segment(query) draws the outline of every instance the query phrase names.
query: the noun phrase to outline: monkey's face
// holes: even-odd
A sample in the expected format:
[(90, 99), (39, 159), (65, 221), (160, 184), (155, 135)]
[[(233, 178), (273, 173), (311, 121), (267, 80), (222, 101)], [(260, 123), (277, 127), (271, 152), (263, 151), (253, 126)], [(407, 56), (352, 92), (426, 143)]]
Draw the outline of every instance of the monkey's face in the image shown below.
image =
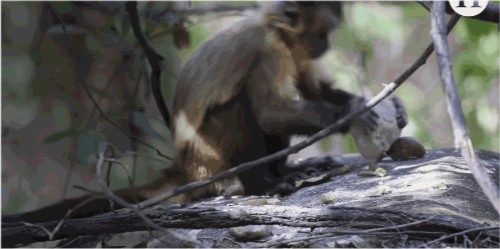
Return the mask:
[(308, 51), (309, 55), (312, 59), (316, 59), (320, 57), (329, 49), (330, 45), (329, 36), (330, 32), (326, 29), (321, 29), (321, 30), (303, 33), (300, 38), (302, 44), (307, 51)]
[(309, 54), (312, 59), (316, 59), (320, 57), (329, 49), (330, 43), (329, 37), (332, 32), (339, 26), (340, 22), (340, 18), (335, 12), (329, 5), (321, 5), (315, 8), (313, 12), (306, 14), (305, 25), (307, 28), (299, 36), (300, 41)]

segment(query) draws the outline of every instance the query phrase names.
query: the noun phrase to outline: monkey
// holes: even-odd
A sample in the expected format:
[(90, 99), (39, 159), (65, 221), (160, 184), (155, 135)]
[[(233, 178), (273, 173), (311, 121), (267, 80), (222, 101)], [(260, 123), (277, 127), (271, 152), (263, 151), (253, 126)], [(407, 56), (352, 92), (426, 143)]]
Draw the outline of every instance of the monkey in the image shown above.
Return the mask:
[[(316, 61), (330, 48), (329, 35), (338, 27), (342, 15), (340, 2), (265, 2), (257, 14), (246, 17), (231, 27), (216, 34), (201, 45), (181, 68), (172, 110), (175, 155), (172, 167), (163, 172), (163, 176), (152, 184), (134, 189), (140, 201), (154, 197), (166, 190), (195, 181), (206, 179), (237, 165), (264, 157), (289, 147), (291, 135), (311, 135), (364, 106), (365, 98), (333, 87), (333, 83), (323, 75)], [(204, 189), (173, 198), (172, 202), (183, 202), (196, 198), (219, 194), (229, 184), (241, 184), (246, 195), (258, 195), (268, 193), (285, 180), (282, 175), (286, 157), (248, 170), (235, 178), (213, 184)], [(89, 197), (84, 196), (32, 212), (1, 217), (3, 222), (13, 222), (21, 220), (33, 223), (62, 219), (69, 208)], [(95, 201), (72, 216), (80, 218), (110, 211), (107, 199), (100, 202)], [(369, 111), (358, 118), (371, 130), (376, 128), (377, 113)], [(397, 120), (400, 128), (405, 127), (407, 118), (406, 110), (400, 101), (393, 100), (400, 116)], [(133, 201), (131, 190), (127, 188), (116, 194), (128, 201)], [(343, 134), (349, 131), (351, 123), (347, 123), (336, 131)], [(54, 212), (56, 206), (61, 212)]]
[[(341, 2), (265, 2), (256, 15), (246, 17), (229, 28), (214, 35), (199, 46), (181, 68), (173, 102), (173, 127), (175, 154), (172, 167), (184, 173), (178, 180), (180, 184), (206, 179), (240, 164), (258, 159), (290, 147), (290, 135), (312, 135), (343, 117), (364, 107), (365, 98), (333, 87), (331, 82), (324, 79), (315, 67), (315, 62), (330, 48), (329, 35), (339, 26), (341, 15)], [(186, 200), (217, 194), (224, 190), (224, 185), (234, 183), (241, 184), (246, 195), (264, 194), (281, 181), (280, 169), (287, 160), (283, 158), (239, 174), (237, 178), (217, 183), (179, 199)], [(374, 111), (368, 111), (358, 118), (371, 130), (376, 129), (378, 116)], [(335, 131), (343, 134), (348, 133), (350, 122)]]

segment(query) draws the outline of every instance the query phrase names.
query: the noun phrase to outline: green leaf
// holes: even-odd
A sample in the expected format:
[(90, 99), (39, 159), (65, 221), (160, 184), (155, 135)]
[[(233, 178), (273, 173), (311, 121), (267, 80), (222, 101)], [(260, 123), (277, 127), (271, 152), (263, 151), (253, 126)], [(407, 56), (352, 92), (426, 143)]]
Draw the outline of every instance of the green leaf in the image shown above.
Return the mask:
[(65, 14), (73, 10), (72, 5), (70, 2), (66, 2), (60, 1), (62, 2), (51, 2), (50, 4), (53, 9), (57, 12), (61, 14)]
[(40, 51), (40, 49), (34, 49), (30, 51), (30, 55), (34, 62), (37, 63), (41, 62), (42, 61), (42, 57)]
[(78, 132), (76, 129), (72, 128), (69, 129), (64, 131), (54, 133), (50, 135), (43, 140), (43, 143), (48, 144), (54, 143), (59, 141), (65, 138), (70, 137), (74, 137), (78, 136)]
[(473, 19), (463, 18), (464, 23), (466, 24), (469, 35), (469, 38), (471, 42), (475, 42), (476, 41), (483, 35), (488, 34), (493, 31), (498, 29), (498, 24), (494, 24), (492, 23), (475, 20)]
[(53, 107), (52, 112), (53, 115), (55, 119), (55, 122), (60, 130), (65, 130), (69, 128), (70, 126), (71, 120), (71, 116), (69, 115), (69, 111), (67, 106), (65, 105), (61, 105)]
[(488, 75), (488, 73), (486, 69), (477, 65), (463, 65), (462, 70), (461, 68), (462, 75), (463, 77), (468, 76), (480, 76), (487, 77)]

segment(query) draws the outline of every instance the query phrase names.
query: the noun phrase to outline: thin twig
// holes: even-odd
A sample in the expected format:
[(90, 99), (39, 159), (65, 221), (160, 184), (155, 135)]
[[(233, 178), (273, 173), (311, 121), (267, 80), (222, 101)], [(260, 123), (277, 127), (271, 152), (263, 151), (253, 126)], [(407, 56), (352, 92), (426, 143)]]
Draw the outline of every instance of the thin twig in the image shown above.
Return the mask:
[[(322, 238), (336, 236), (334, 235), (341, 234), (358, 234), (381, 235), (388, 235), (401, 234), (405, 232), (399, 232), (398, 228), (399, 229), (422, 224), (432, 219), (433, 218), (429, 218), (429, 219), (422, 220), (401, 225), (394, 226), (381, 228), (372, 229), (364, 230), (366, 231), (354, 232), (350, 232), (352, 231), (346, 232), (342, 231), (336, 232), (329, 232), (321, 235), (301, 238), (295, 239), (286, 240), (269, 244), (265, 246), (268, 247), (275, 247), (294, 242), (303, 241)], [(390, 233), (376, 233), (383, 231), (391, 230), (393, 229), (398, 230), (398, 232)]]
[(453, 131), (455, 140), (455, 147), (459, 149), (462, 156), (469, 166), (475, 179), (498, 213), (500, 213), (500, 191), (493, 181), (487, 173), (485, 168), (478, 161), (468, 133), (465, 117), (461, 105), (460, 99), (453, 74), (453, 67), (444, 25), (445, 21), (445, 2), (437, 1), (433, 3), (431, 29), (431, 34), (436, 48), (436, 52), (439, 66), (440, 74), (444, 89), (448, 108), (448, 113), (452, 122)]
[(105, 193), (109, 198), (123, 206), (131, 209), (148, 225), (158, 230), (162, 231), (175, 237), (179, 239), (179, 240), (188, 241), (196, 245), (204, 247), (204, 245), (197, 241), (193, 241), (193, 240), (175, 232), (171, 230), (168, 230), (160, 226), (155, 223), (145, 215), (138, 209), (137, 205), (131, 205), (121, 198), (114, 194), (112, 190), (107, 186), (102, 176), (103, 165), (105, 160), (106, 160), (105, 155), (108, 146), (110, 146), (106, 141), (102, 146), (101, 150), (99, 154), (99, 158), (96, 167), (96, 172), (98, 180)]
[(134, 135), (130, 132), (125, 130), (121, 127), (119, 126), (110, 119), (98, 105), (98, 104), (93, 97), (90, 92), (86, 84), (82, 84), (84, 87), (84, 89), (88, 95), (90, 100), (91, 100), (101, 115), (105, 120), (111, 124), (116, 128), (120, 130), (123, 134), (127, 136), (131, 139), (135, 139), (140, 143), (151, 149), (155, 150), (158, 155), (169, 160), (172, 160), (172, 158), (162, 153), (156, 148), (143, 141), (136, 136)]
[(483, 227), (471, 229), (456, 233), (444, 236), (438, 239), (432, 241), (425, 244), (425, 246), (429, 246), (437, 242), (443, 241), (443, 240), (461, 235), (462, 235), (473, 232), (480, 231), (489, 230), (500, 229), (500, 227), (498, 226), (490, 226), (488, 227)]
[[(134, 110), (136, 105), (139, 86), (143, 75), (142, 71), (140, 71), (139, 74), (136, 85), (133, 92), (131, 97), (130, 98), (130, 102), (126, 105), (130, 107), (126, 109), (128, 110), (128, 118), (129, 126), (131, 126), (135, 127), (134, 120)], [(135, 185), (135, 181), (137, 168), (137, 159), (138, 159), (136, 155), (132, 155), (132, 172), (131, 177), (132, 175), (130, 187), (132, 187)], [(130, 139), (131, 147), (132, 151), (137, 151), (138, 149), (137, 141), (134, 140), (136, 139)], [(135, 195), (135, 192), (133, 196), (137, 199)], [(135, 202), (138, 203), (138, 201)]]
[(77, 210), (83, 206), (87, 204), (96, 199), (104, 198), (108, 198), (108, 199), (110, 198), (104, 195), (100, 195), (98, 196), (93, 196), (84, 200), (74, 207), (73, 208), (68, 210), (66, 214), (57, 225), (49, 236), (50, 240), (52, 240), (55, 236), (56, 234), (68, 218)]
[[(134, 185), (134, 183), (131, 175), (128, 169), (121, 162), (113, 160), (107, 160), (109, 163), (108, 169), (108, 173), (107, 177), (109, 177), (109, 173), (113, 163), (115, 163), (122, 167), (122, 169), (126, 172), (129, 183), (129, 187), (131, 187), (132, 189), (132, 195), (136, 204), (139, 202), (138, 199), (135, 189), (133, 187)], [(114, 148), (112, 147), (110, 147), (112, 154), (111, 156), (114, 157), (115, 155)], [(110, 186), (108, 182), (108, 187)], [(111, 208), (113, 209), (113, 205)], [(113, 159), (115, 158), (110, 158)]]
[[(100, 107), (96, 100), (93, 97), (86, 83), (82, 81), (81, 83), (89, 98), (93, 103), (95, 107), (99, 112), (104, 119), (112, 125), (130, 138), (134, 138), (140, 143), (151, 149), (155, 150), (158, 155), (172, 161), (172, 158), (163, 154), (159, 150), (138, 138), (138, 137), (123, 129), (112, 121), (104, 112)], [(77, 57), (75, 53), (73, 53), (74, 49), (72, 48), (72, 44), (70, 40), (66, 31), (66, 25), (59, 13), (58, 13), (49, 6), (51, 10), (56, 16), (60, 21), (68, 46), (71, 56), (72, 54), (74, 62), (78, 61)]]
[(48, 229), (43, 226), (36, 224), (29, 223), (27, 222), (22, 221), (20, 222), (26, 226), (30, 227), (34, 227), (38, 228), (48, 235), (50, 241), (52, 241), (54, 237), (54, 234), (49, 231)]

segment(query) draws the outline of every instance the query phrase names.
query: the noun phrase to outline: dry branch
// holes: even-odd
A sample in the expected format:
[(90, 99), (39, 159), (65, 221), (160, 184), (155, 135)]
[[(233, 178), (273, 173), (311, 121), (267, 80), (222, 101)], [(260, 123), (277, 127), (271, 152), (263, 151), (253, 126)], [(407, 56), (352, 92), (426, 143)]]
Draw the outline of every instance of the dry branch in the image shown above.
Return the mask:
[(462, 109), (460, 100), (453, 75), (453, 69), (446, 35), (445, 24), (445, 2), (435, 1), (433, 5), (431, 28), (431, 33), (436, 49), (441, 79), (443, 83), (448, 109), (448, 113), (452, 122), (453, 130), (455, 141), (455, 147), (460, 149), (462, 155), (472, 171), (475, 179), (494, 207), (500, 214), (500, 194), (499, 190), (487, 174), (485, 169), (478, 161), (471, 142), (467, 129), (465, 118)]
[(161, 70), (161, 61), (165, 59), (156, 52), (144, 34), (140, 27), (136, 1), (131, 1), (126, 3), (126, 9), (129, 14), (130, 18), (131, 25), (135, 36), (146, 54), (152, 70), (151, 75), (151, 85), (153, 93), (156, 103), (163, 118), (168, 128), (171, 126), (170, 115), (167, 107), (166, 102), (163, 96), (161, 88), (161, 81), (160, 79), (162, 71)]
[[(371, 196), (379, 184), (372, 179), (356, 177), (356, 172), (364, 170), (360, 167), (367, 161), (358, 155), (343, 156), (341, 160), (353, 166), (353, 173), (343, 175), (319, 186), (304, 188), (283, 199), (260, 197), (246, 197), (238, 199), (217, 198), (180, 206), (159, 206), (140, 211), (157, 225), (169, 228), (201, 229), (204, 235), (213, 233), (214, 229), (248, 225), (272, 225), (273, 232), (280, 231), (304, 231), (304, 236), (316, 236), (331, 232), (358, 233), (373, 228), (377, 229), (391, 227), (399, 230), (378, 235), (395, 239), (403, 235), (409, 236), (412, 241), (417, 237), (430, 241), (445, 235), (479, 227), (498, 226), (498, 214), (493, 207), (483, 205), (488, 204), (488, 198), (482, 194), (459, 151), (454, 149), (428, 151), (426, 158), (407, 162), (393, 162), (385, 159), (385, 168), (392, 173), (389, 178), (383, 179), (390, 188), (405, 186), (393, 193), (377, 197)], [(109, 234), (148, 230), (148, 226), (131, 209), (124, 209), (102, 215), (79, 219), (69, 219), (61, 227), (53, 239), (59, 239), (81, 235), (83, 239), (97, 235), (96, 239)], [(53, 231), (59, 222), (31, 222), (35, 227), (27, 227), (21, 223), (2, 223), (2, 241), (4, 246), (26, 245), (38, 241), (47, 241), (50, 237), (40, 229), (44, 227), (46, 231)], [(487, 163), (489, 174), (498, 179), (498, 153), (478, 151), (478, 156)], [(339, 201), (332, 207), (319, 204), (324, 191), (335, 191)], [(490, 235), (494, 245), (498, 240), (498, 231), (491, 230), (469, 235), (482, 241)], [(439, 181), (449, 179), (446, 183), (451, 188), (443, 192), (435, 186), (417, 186), (430, 181)], [(403, 224), (430, 219), (424, 226), (405, 228)], [(248, 206), (248, 200), (264, 200), (269, 204), (262, 206)], [(441, 165), (431, 175), (421, 173), (437, 165)], [(308, 229), (299, 229), (298, 227), (317, 227), (314, 233)], [(370, 234), (379, 233), (383, 230), (371, 230)], [(269, 239), (268, 243), (275, 243), (279, 241)], [(307, 208), (302, 207), (303, 203), (309, 203)], [(449, 244), (453, 239), (443, 242)], [(485, 244), (479, 241), (478, 245)], [(437, 212), (438, 216), (432, 218)], [(421, 214), (415, 212), (426, 212)]]
[[(144, 216), (163, 228), (187, 228), (192, 229), (215, 228), (225, 228), (249, 225), (278, 225), (294, 227), (337, 227), (354, 224), (364, 224), (368, 226), (386, 227), (395, 228), (389, 220), (397, 224), (412, 224), (426, 220), (418, 229), (422, 231), (430, 231), (438, 229), (442, 231), (456, 231), (473, 229), (481, 226), (480, 224), (457, 216), (425, 213), (408, 213), (389, 210), (356, 208), (352, 207), (346, 208), (325, 206), (310, 208), (294, 206), (219, 206), (211, 204), (205, 205), (195, 205), (184, 207), (168, 207), (160, 206), (142, 211)], [(81, 235), (93, 235), (147, 230), (147, 226), (139, 216), (129, 210), (125, 209), (119, 211), (115, 214), (111, 213), (83, 219), (69, 219), (53, 239), (61, 239)], [(2, 227), (2, 246), (15, 246), (26, 245), (31, 243), (50, 240), (47, 233), (40, 229), (39, 225), (51, 231), (59, 223), (55, 221), (35, 224), (39, 227), (28, 227), (20, 223), (7, 224)], [(372, 232), (382, 231), (385, 229), (372, 229)]]

